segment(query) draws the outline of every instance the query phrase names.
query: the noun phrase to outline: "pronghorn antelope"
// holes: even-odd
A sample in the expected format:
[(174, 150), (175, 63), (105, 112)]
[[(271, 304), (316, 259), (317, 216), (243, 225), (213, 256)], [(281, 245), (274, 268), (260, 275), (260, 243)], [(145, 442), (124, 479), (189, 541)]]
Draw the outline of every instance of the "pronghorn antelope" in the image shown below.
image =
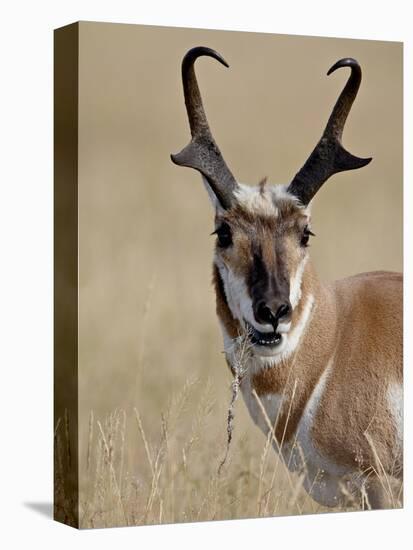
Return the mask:
[(224, 59), (215, 51), (205, 47), (190, 49), (183, 59), (182, 74), (185, 101), (192, 139), (180, 153), (170, 156), (175, 164), (193, 168), (200, 172), (214, 208), (216, 242), (213, 266), (213, 281), (216, 293), (216, 308), (222, 331), (227, 361), (233, 373), (239, 370), (237, 355), (247, 339), (249, 346), (241, 377), (241, 391), (253, 420), (267, 434), (273, 431), (274, 445), (290, 470), (302, 472), (304, 479), (304, 487), (314, 500), (326, 506), (337, 506), (363, 494), (372, 509), (390, 506), (389, 493), (394, 486), (402, 487), (402, 274), (379, 271), (359, 274), (327, 284), (321, 283), (310, 260), (308, 244), (311, 235), (310, 202), (326, 180), (335, 173), (364, 167), (372, 159), (353, 156), (341, 144), (343, 128), (361, 82), (361, 69), (357, 61), (351, 58), (341, 59), (328, 71), (328, 75), (340, 68), (350, 67), (350, 76), (335, 105), (321, 139), (302, 168), (288, 185), (268, 185), (264, 179), (256, 186), (247, 186), (237, 182), (225, 162), (209, 128), (195, 74), (194, 63), (199, 56), (209, 56), (228, 67)]

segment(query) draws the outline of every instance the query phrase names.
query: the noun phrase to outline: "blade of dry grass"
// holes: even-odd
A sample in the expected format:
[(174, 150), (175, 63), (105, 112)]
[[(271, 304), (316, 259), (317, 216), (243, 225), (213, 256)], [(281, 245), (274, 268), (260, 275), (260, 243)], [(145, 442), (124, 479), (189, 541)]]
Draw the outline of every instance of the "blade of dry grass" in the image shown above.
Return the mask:
[[(297, 385), (297, 381), (295, 381), (290, 402), (286, 420), (284, 427), (282, 438), (280, 444), (275, 435), (275, 430), (273, 425), (272, 425), (264, 406), (255, 389), (252, 390), (252, 394), (253, 394), (257, 402), (264, 419), (267, 425), (271, 438), (275, 445), (277, 449), (280, 458), (286, 468), (287, 476), (290, 486), (293, 491), (293, 494), (295, 494), (294, 485), (291, 476), (284, 459), (282, 452), (282, 448), (284, 441), (287, 427), (291, 412), (292, 405), (294, 398)], [(294, 503), (298, 507), (299, 513), (303, 513), (302, 512), (300, 505), (295, 501)]]
[(235, 360), (231, 364), (234, 376), (231, 386), (232, 392), (227, 414), (227, 442), (225, 454), (218, 467), (218, 475), (220, 475), (223, 467), (227, 460), (233, 435), (234, 421), (235, 416), (234, 413), (235, 403), (238, 397), (241, 383), (242, 383), (242, 379), (246, 372), (249, 347), (250, 346), (248, 334), (238, 338), (239, 342), (237, 352), (234, 356)]
[(372, 451), (376, 466), (377, 479), (378, 479), (387, 497), (391, 503), (391, 507), (394, 507), (395, 505), (391, 484), (389, 478), (380, 458), (373, 440), (370, 434), (366, 431), (363, 433), (367, 440)]
[(97, 423), (107, 457), (112, 478), (112, 482), (115, 489), (116, 495), (119, 501), (119, 503), (125, 523), (127, 524), (127, 517), (125, 512), (121, 494), (117, 480), (116, 473), (113, 465), (111, 452), (103, 429), (99, 420)]
[(89, 435), (88, 439), (87, 460), (87, 468), (88, 472), (90, 470), (93, 444), (93, 439), (94, 419), (94, 415), (93, 410), (90, 411), (89, 420)]
[(153, 477), (155, 473), (154, 466), (152, 460), (150, 451), (148, 443), (139, 413), (137, 408), (135, 406), (134, 410), (135, 416), (140, 434), (143, 442), (147, 459), (151, 471), (152, 477)]

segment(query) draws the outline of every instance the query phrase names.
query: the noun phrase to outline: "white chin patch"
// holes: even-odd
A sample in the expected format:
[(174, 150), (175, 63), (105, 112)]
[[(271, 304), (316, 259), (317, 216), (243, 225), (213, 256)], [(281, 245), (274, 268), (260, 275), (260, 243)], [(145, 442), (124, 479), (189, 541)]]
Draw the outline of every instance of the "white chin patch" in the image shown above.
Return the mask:
[[(275, 366), (282, 361), (287, 359), (292, 355), (299, 345), (302, 340), (307, 328), (308, 322), (311, 316), (314, 304), (314, 295), (309, 294), (300, 317), (288, 333), (282, 334), (282, 339), (279, 345), (271, 350), (262, 349), (261, 347), (256, 349), (254, 347), (254, 354), (262, 358), (263, 364), (262, 366), (269, 367)], [(268, 352), (272, 350), (272, 354)]]
[(252, 349), (252, 354), (255, 356), (266, 358), (270, 359), (276, 357), (283, 352), (286, 346), (286, 336), (282, 336), (280, 343), (275, 346), (262, 346), (258, 344), (254, 345)]

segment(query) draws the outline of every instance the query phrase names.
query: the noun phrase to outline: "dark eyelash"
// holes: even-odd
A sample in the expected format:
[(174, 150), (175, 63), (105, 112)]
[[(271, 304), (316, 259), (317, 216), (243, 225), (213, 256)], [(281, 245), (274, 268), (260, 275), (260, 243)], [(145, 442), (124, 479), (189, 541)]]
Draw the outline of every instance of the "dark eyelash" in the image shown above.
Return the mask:
[(212, 234), (212, 235), (216, 234), (217, 235), (217, 239), (218, 245), (220, 248), (225, 248), (229, 247), (232, 243), (232, 235), (230, 226), (226, 223), (222, 223)]
[(310, 246), (308, 245), (309, 237), (311, 236), (315, 236), (315, 234), (306, 226), (303, 231), (300, 241), (301, 246), (306, 247)]

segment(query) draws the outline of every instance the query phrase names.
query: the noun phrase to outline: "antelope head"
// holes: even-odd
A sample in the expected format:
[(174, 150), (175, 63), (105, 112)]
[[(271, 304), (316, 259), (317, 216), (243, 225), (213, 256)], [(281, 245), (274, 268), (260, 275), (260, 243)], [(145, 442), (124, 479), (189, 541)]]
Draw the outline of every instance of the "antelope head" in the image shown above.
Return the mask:
[(358, 158), (346, 151), (341, 143), (343, 128), (361, 81), (360, 65), (352, 58), (341, 59), (328, 71), (328, 75), (341, 67), (349, 67), (351, 71), (349, 78), (336, 103), (320, 140), (304, 165), (288, 185), (270, 185), (264, 180), (256, 186), (247, 186), (237, 182), (227, 165), (212, 135), (205, 113), (194, 69), (195, 60), (202, 55), (212, 57), (228, 68), (226, 61), (214, 50), (204, 47), (196, 47), (187, 52), (182, 63), (182, 77), (185, 101), (192, 138), (189, 144), (179, 153), (170, 157), (175, 164), (196, 169), (201, 173), (204, 183), (215, 209), (215, 230), (216, 240), (214, 264), (217, 292), (221, 292), (238, 333), (249, 335), (254, 355), (270, 357), (281, 353), (286, 346), (295, 321), (294, 313), (301, 299), (301, 282), (308, 257), (308, 243), (312, 234), (309, 207), (314, 196), (328, 178), (337, 172), (359, 168), (368, 164), (372, 158)]

